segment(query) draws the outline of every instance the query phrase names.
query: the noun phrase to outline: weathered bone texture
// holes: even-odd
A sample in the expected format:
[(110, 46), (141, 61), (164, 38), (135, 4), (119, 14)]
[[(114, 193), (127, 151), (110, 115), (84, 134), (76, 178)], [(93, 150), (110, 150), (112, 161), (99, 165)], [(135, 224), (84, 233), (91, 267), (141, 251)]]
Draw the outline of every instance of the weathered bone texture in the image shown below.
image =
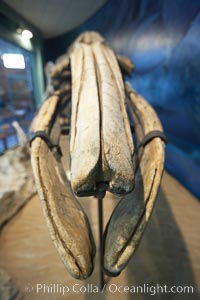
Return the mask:
[(18, 212), (23, 206), (33, 195), (36, 192), (33, 178), (32, 173), (30, 161), (30, 155), (28, 147), (28, 141), (26, 136), (18, 122), (13, 122), (12, 124), (16, 131), (18, 138), (19, 144), (20, 145), (12, 149), (7, 150), (4, 154), (0, 156), (0, 227), (2, 226)]
[[(136, 173), (134, 190), (123, 198), (121, 200), (113, 211), (105, 232), (104, 247), (104, 266), (105, 272), (109, 273), (112, 276), (116, 276), (124, 269), (135, 250), (141, 238), (145, 228), (149, 220), (155, 200), (160, 183), (162, 175), (164, 163), (164, 142), (159, 138), (153, 138), (142, 150), (142, 147), (139, 148), (139, 156), (141, 157), (138, 169)], [(156, 114), (152, 107), (138, 94), (131, 89), (130, 86), (126, 85), (126, 89), (130, 100), (130, 108), (134, 121), (138, 144), (140, 144), (146, 134), (154, 130), (162, 131), (162, 127)]]
[(90, 45), (96, 42), (102, 42), (106, 41), (104, 39), (98, 32), (94, 31), (86, 31), (78, 36), (71, 45), (68, 49), (67, 54), (69, 55), (73, 52), (75, 47), (80, 43), (81, 43), (85, 44)]
[(101, 113), (101, 137), (102, 159), (102, 165), (104, 180), (109, 182), (110, 191), (122, 193), (131, 191), (133, 188), (133, 180), (134, 176), (132, 159), (133, 151), (133, 142), (129, 123), (124, 101), (125, 102), (124, 85), (119, 67), (115, 56), (112, 50), (106, 45), (102, 43), (94, 43), (92, 46), (96, 63), (99, 94)]
[[(61, 163), (59, 155), (54, 151), (49, 149), (45, 141), (39, 137), (32, 141), (31, 152), (31, 159), (34, 176), (36, 184), (43, 210), (49, 229), (51, 237), (62, 260), (69, 273), (74, 277), (78, 279), (86, 279), (91, 273), (93, 269), (93, 261), (95, 250), (92, 234), (89, 225), (88, 220), (83, 210), (72, 192)], [(46, 101), (40, 110), (38, 117), (37, 131), (43, 131), (49, 135), (53, 144), (58, 144), (60, 131), (59, 118), (55, 115), (59, 102), (60, 95), (58, 91)], [(52, 127), (51, 120), (55, 118), (55, 121)]]
[(2, 226), (18, 212), (23, 206), (33, 195), (36, 192), (33, 179), (30, 161), (30, 157), (27, 153), (28, 144), (7, 150), (4, 154), (0, 156), (0, 227)]
[(58, 59), (56, 64), (53, 67), (51, 71), (51, 82), (53, 90), (55, 91), (68, 88), (68, 89), (71, 88), (71, 83), (70, 85), (71, 77), (71, 76), (69, 54), (64, 54)]
[(67, 71), (68, 70), (69, 72), (70, 64), (69, 57), (66, 53), (60, 60), (52, 69), (51, 74), (51, 78), (53, 79), (57, 78), (61, 78), (63, 73)]
[(15, 129), (17, 133), (19, 144), (22, 148), (27, 146), (28, 139), (27, 139), (26, 135), (21, 127), (17, 121), (14, 121), (13, 120), (12, 125)]
[(70, 155), (71, 153), (71, 181), (72, 187), (75, 193), (80, 196), (87, 194), (94, 195), (99, 182), (103, 182), (108, 185), (108, 189), (112, 192), (121, 194), (130, 192), (133, 188), (134, 182), (134, 170), (132, 158), (134, 150), (130, 127), (128, 120), (125, 104), (124, 84), (118, 63), (113, 51), (100, 39), (94, 35), (94, 42), (88, 39), (88, 44), (81, 42), (74, 44), (70, 56), (71, 60), (72, 82), (72, 105), (71, 128)]
[(95, 69), (94, 60), (91, 47), (85, 44), (79, 44), (74, 50), (71, 55), (72, 83), (72, 105), (71, 128), (71, 139), (70, 143), (71, 163), (71, 182), (73, 190), (78, 194), (82, 192), (91, 191), (95, 190), (95, 173), (99, 159), (100, 153), (100, 115), (97, 84), (95, 76)]
[(134, 68), (134, 66), (132, 62), (128, 57), (121, 55), (117, 55), (117, 59), (120, 67), (122, 70), (123, 71), (129, 75), (130, 74), (131, 74)]

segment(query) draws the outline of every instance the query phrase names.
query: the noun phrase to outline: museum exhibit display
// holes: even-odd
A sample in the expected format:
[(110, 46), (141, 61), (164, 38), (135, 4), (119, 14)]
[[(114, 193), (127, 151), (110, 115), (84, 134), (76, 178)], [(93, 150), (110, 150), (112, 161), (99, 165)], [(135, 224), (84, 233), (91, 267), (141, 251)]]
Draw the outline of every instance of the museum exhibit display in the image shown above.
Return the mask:
[[(48, 96), (38, 114), (34, 135), (31, 141), (31, 160), (37, 189), (42, 202), (43, 210), (54, 243), (66, 267), (72, 276), (79, 279), (86, 279), (91, 273), (93, 266), (94, 244), (87, 217), (73, 194), (80, 196), (95, 196), (100, 199), (104, 197), (106, 190), (119, 195), (127, 194), (119, 203), (112, 216), (106, 231), (104, 261), (103, 267), (109, 274), (114, 276), (122, 270), (133, 252), (141, 237), (152, 210), (162, 174), (164, 162), (164, 149), (163, 140), (166, 140), (161, 125), (155, 112), (143, 98), (126, 85), (126, 95), (129, 100), (129, 108), (134, 121), (138, 149), (134, 151), (134, 145), (125, 105), (125, 88), (117, 58), (114, 53), (99, 34), (95, 32), (86, 32), (77, 38), (59, 64), (55, 68), (60, 71), (56, 78), (62, 78), (53, 93)], [(68, 149), (60, 149), (59, 143), (62, 127), (59, 123), (60, 116), (66, 108), (67, 104), (66, 98), (72, 102), (70, 137), (70, 183), (61, 162), (61, 154)], [(120, 57), (124, 65), (130, 66), (131, 62)], [(53, 79), (56, 72), (52, 69)], [(134, 168), (137, 160), (137, 169)], [(64, 77), (66, 84), (62, 83)], [(68, 79), (62, 74), (67, 74)], [(54, 79), (52, 83), (55, 87)], [(119, 226), (119, 230), (115, 229)]]
[(130, 299), (145, 300), (153, 297), (161, 299), (199, 299), (200, 264), (199, 215), (200, 180), (199, 165), (199, 90), (200, 56), (198, 39), (199, 27), (200, 1), (195, 1), (97, 0), (76, 1), (68, 0), (54, 1), (4, 0), (0, 2), (0, 300), (83, 299)]

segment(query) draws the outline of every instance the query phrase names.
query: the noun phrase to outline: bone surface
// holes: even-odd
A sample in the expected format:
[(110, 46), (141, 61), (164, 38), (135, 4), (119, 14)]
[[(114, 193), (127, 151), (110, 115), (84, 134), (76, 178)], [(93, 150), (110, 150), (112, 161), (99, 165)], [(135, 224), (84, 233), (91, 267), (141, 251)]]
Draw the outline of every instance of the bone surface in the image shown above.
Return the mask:
[(117, 59), (120, 67), (125, 73), (130, 74), (131, 74), (132, 70), (133, 72), (134, 66), (132, 62), (128, 57), (120, 55), (117, 55)]
[(120, 69), (113, 51), (101, 39), (100, 41), (95, 35), (94, 42), (88, 39), (88, 44), (83, 43), (84, 38), (75, 44), (71, 53), (72, 89), (71, 142), (70, 143), (71, 165), (71, 181), (74, 192), (79, 196), (87, 194), (91, 195), (95, 194), (98, 183), (103, 182), (108, 185), (107, 187), (111, 192), (122, 194), (130, 192), (133, 188), (134, 182), (134, 168), (132, 159), (134, 150), (133, 142), (125, 105), (125, 100), (124, 85)]
[[(121, 200), (113, 212), (106, 229), (105, 236), (104, 269), (112, 276), (117, 276), (126, 266), (138, 245), (151, 214), (159, 186), (162, 175), (164, 163), (164, 142), (159, 138), (154, 138), (143, 149), (139, 149), (139, 155), (141, 158), (139, 163), (139, 167), (136, 173), (135, 184), (135, 189)], [(135, 129), (138, 141), (139, 144), (146, 134), (154, 130), (162, 131), (162, 127), (156, 114), (152, 108), (140, 95), (135, 92), (127, 85), (126, 89), (130, 99), (130, 106), (135, 125)]]
[[(71, 275), (78, 279), (86, 279), (91, 273), (93, 269), (93, 259), (95, 252), (94, 244), (87, 217), (80, 205), (74, 196), (60, 161), (59, 156), (53, 154), (53, 150), (50, 150), (45, 141), (39, 137), (32, 141), (31, 154), (31, 158), (35, 181), (45, 217), (48, 225), (51, 237), (62, 260), (65, 266)], [(53, 144), (58, 144), (60, 131), (58, 117), (52, 126), (51, 121), (55, 114), (59, 100), (60, 94), (58, 93), (49, 98), (43, 105), (38, 116), (37, 131), (44, 131), (45, 133), (50, 135), (50, 138)]]
[(73, 190), (78, 194), (84, 193), (88, 192), (92, 194), (95, 189), (95, 174), (96, 172), (100, 154), (100, 113), (98, 97), (98, 90), (95, 75), (95, 70), (94, 59), (91, 47), (85, 44), (79, 44), (74, 50), (71, 56), (72, 82), (72, 105), (71, 128), (71, 139), (70, 143), (71, 163), (71, 182)]

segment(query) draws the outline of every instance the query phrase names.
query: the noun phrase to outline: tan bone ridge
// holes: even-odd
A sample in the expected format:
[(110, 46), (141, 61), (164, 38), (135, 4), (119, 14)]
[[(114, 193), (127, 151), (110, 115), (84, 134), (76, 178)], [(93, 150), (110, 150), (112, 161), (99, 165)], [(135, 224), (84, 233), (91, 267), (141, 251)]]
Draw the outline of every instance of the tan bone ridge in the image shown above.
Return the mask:
[[(53, 242), (65, 266), (70, 274), (77, 279), (86, 279), (93, 272), (93, 261), (95, 253), (95, 248), (93, 239), (87, 216), (72, 192), (69, 181), (68, 181), (59, 156), (54, 154), (53, 150), (50, 149), (45, 141), (42, 138), (38, 137), (33, 140), (31, 147), (31, 160), (36, 186), (41, 202), (43, 211), (49, 230)], [(58, 91), (55, 95), (51, 96), (44, 103), (39, 112), (36, 131), (42, 131), (46, 133), (54, 144), (59, 144), (60, 132), (59, 118), (57, 117), (52, 127), (51, 121), (55, 114), (60, 98)]]
[[(139, 148), (139, 155), (140, 159), (135, 178), (135, 188), (131, 193), (123, 197), (114, 210), (107, 225), (104, 241), (104, 270), (112, 276), (117, 276), (125, 268), (131, 257), (134, 253), (141, 239), (152, 212), (156, 197), (159, 188), (164, 166), (165, 148), (164, 142), (160, 137), (156, 137), (149, 142), (144, 148)], [(145, 99), (131, 89), (130, 85), (126, 85), (126, 90), (130, 101), (129, 105), (134, 122), (137, 139), (138, 143), (140, 144), (145, 136), (154, 130), (162, 132), (163, 130), (160, 122), (155, 112)]]
[(95, 42), (88, 44), (81, 42), (74, 44), (73, 50), (70, 55), (72, 78), (72, 104), (71, 127), (70, 153), (71, 159), (71, 182), (73, 190), (78, 196), (89, 195), (97, 194), (98, 184), (104, 182), (108, 190), (114, 193), (123, 194), (130, 192), (133, 188), (134, 184), (134, 166), (133, 159), (134, 147), (125, 104), (125, 98), (124, 85), (120, 69), (114, 52), (102, 41), (95, 39)]

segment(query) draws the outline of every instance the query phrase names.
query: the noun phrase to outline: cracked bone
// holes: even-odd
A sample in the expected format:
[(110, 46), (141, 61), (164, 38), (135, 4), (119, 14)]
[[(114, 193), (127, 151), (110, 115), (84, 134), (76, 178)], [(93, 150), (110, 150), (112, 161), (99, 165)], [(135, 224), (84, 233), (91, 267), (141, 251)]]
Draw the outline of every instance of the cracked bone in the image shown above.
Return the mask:
[(124, 194), (129, 192), (133, 189), (134, 183), (134, 170), (133, 157), (134, 147), (129, 123), (125, 105), (125, 100), (124, 85), (120, 69), (114, 52), (103, 42), (95, 39), (95, 42), (88, 44), (81, 42), (74, 43), (73, 50), (70, 55), (72, 78), (72, 104), (71, 127), (70, 153), (71, 157), (71, 182), (73, 190), (78, 196), (95, 195), (99, 183), (105, 183), (109, 191), (119, 194)]
[[(154, 137), (143, 149), (139, 146), (139, 167), (136, 172), (135, 181), (135, 188), (131, 193), (123, 197), (115, 208), (107, 225), (104, 238), (104, 266), (105, 272), (112, 276), (117, 276), (125, 268), (136, 249), (142, 237), (143, 233), (151, 215), (160, 183), (164, 165), (164, 142), (158, 137)], [(137, 139), (139, 144), (141, 143), (145, 135), (152, 131), (157, 130), (162, 131), (162, 127), (156, 114), (152, 107), (138, 94), (131, 89), (129, 85), (126, 85), (126, 89), (130, 99), (130, 108), (134, 120)]]
[[(36, 185), (41, 202), (43, 211), (50, 233), (51, 238), (65, 266), (70, 274), (77, 279), (85, 279), (90, 276), (93, 269), (93, 261), (95, 253), (95, 248), (93, 239), (88, 220), (82, 208), (72, 192), (71, 187), (64, 170), (59, 155), (53, 153), (53, 149), (50, 149), (46, 143), (41, 137), (37, 137), (32, 141), (31, 150), (31, 161)], [(59, 103), (60, 93), (58, 92), (45, 101), (39, 113), (36, 131), (43, 131), (49, 135), (53, 144), (59, 144), (60, 132), (59, 118), (55, 115)], [(55, 121), (52, 125), (55, 116)]]

